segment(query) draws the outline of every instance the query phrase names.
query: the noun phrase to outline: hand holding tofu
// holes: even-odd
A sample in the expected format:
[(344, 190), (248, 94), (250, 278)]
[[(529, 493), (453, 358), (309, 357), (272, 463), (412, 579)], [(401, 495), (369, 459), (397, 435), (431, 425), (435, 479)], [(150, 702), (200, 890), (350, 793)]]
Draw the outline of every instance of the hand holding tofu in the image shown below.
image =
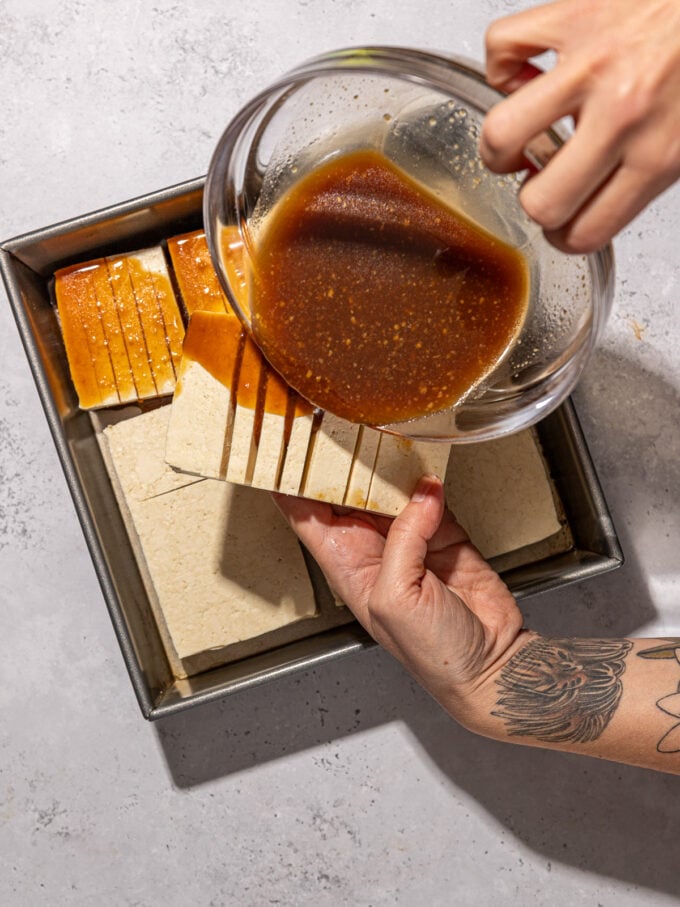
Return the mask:
[(680, 732), (668, 716), (678, 717), (677, 666), (680, 656), (679, 639), (651, 642), (640, 639), (545, 638), (523, 627), (522, 616), (510, 591), (470, 542), (465, 532), (446, 508), (441, 481), (425, 476), (401, 514), (394, 521), (354, 510), (341, 512), (327, 504), (278, 495), (279, 509), (319, 563), (329, 583), (375, 640), (396, 657), (451, 715), (471, 731), (503, 741), (558, 749), (680, 774)]
[(434, 476), (422, 477), (410, 502), (394, 520), (354, 511), (340, 513), (330, 505), (277, 495), (276, 504), (322, 568), (331, 588), (350, 608), (367, 631), (406, 666), (415, 678), (463, 723), (474, 724), (488, 694), (495, 668), (522, 644), (522, 618), (514, 598), (500, 578), (483, 559), (445, 505), (442, 482)]

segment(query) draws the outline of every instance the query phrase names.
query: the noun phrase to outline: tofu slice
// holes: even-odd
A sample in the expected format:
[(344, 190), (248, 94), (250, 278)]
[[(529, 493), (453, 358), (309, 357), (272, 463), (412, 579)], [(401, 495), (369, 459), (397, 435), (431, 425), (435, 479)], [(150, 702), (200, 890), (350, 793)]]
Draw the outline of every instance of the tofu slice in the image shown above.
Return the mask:
[[(302, 412), (295, 395), (279, 375), (267, 366), (262, 375), (264, 401), (259, 413), (260, 424), (257, 426), (255, 458), (251, 480), (253, 486), (266, 489), (279, 488), (286, 454), (290, 449), (286, 437), (286, 426), (294, 422), (296, 406)], [(310, 407), (303, 407), (307, 412)]]
[[(121, 277), (124, 285), (126, 276), (132, 288), (148, 357), (148, 362), (157, 393), (161, 396), (174, 393), (177, 370), (180, 360), (185, 330), (175, 295), (171, 285), (164, 255), (161, 247), (153, 247), (122, 259)], [(118, 265), (117, 259), (109, 259), (112, 279)]]
[[(172, 413), (167, 434), (165, 456), (168, 463), (186, 472), (205, 477), (223, 479), (226, 471), (226, 442), (225, 431), (230, 422), (230, 389), (215, 379), (195, 361), (185, 358), (181, 363), (177, 385), (171, 409)], [(212, 418), (205, 418), (205, 413), (210, 413)], [(200, 406), (194, 405), (200, 400)]]
[(175, 468), (206, 477), (224, 479), (226, 474), (233, 421), (232, 380), (245, 338), (240, 323), (234, 314), (219, 314), (198, 311), (192, 317), (185, 339), (176, 388), (172, 403), (167, 435), (165, 454), (167, 462)]
[(177, 366), (180, 358), (184, 329), (162, 250), (156, 247), (126, 255), (110, 256), (62, 269), (55, 274), (55, 293), (59, 317), (71, 374), (81, 407), (87, 409), (133, 402), (171, 394), (175, 388)]
[(251, 484), (257, 450), (256, 424), (258, 417), (258, 398), (265, 393), (266, 369), (261, 355), (251, 339), (244, 336), (236, 378), (233, 385), (233, 425), (225, 478), (230, 481), (242, 484)]
[(375, 468), (378, 451), (380, 445), (381, 433), (361, 425), (357, 440), (354, 458), (345, 494), (344, 504), (364, 510), (368, 505), (371, 482)]
[(315, 423), (314, 414), (306, 402), (296, 396), (293, 417), (288, 440), (285, 446), (283, 463), (277, 491), (284, 494), (299, 495), (304, 475), (308, 452)]
[(340, 504), (344, 502), (351, 474), (360, 426), (341, 419), (325, 411), (318, 427), (312, 434), (306, 473), (300, 492), (301, 496)]
[(377, 456), (371, 481), (366, 509), (375, 510), (391, 515), (397, 515), (408, 502), (420, 478), (425, 474), (438, 475), (441, 479), (445, 475), (452, 446), (442, 442), (424, 442), (401, 438), (385, 433), (380, 433)]
[(187, 676), (270, 646), (278, 631), (316, 615), (317, 609), (311, 582), (296, 538), (266, 493), (229, 483), (183, 476), (171, 470), (164, 461), (164, 441), (170, 414), (169, 405), (106, 427), (102, 438), (117, 494), (133, 529), (141, 569), (171, 664), (177, 676)]
[(167, 239), (167, 245), (181, 298), (189, 317), (197, 310), (224, 313), (229, 313), (231, 309), (213, 266), (205, 234), (201, 229)]

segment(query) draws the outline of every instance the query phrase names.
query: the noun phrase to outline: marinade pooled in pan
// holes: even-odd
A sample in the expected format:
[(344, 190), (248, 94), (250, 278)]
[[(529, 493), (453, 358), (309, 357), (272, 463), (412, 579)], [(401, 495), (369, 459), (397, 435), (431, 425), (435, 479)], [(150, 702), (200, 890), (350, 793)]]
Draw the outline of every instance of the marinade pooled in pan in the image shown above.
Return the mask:
[(451, 407), (494, 368), (518, 334), (527, 307), (528, 271), (523, 255), (441, 202), (378, 152), (362, 149), (331, 160), (299, 180), (274, 207), (257, 238), (252, 260), (251, 303), (253, 334), (268, 360), (304, 398), (348, 421), (377, 425), (412, 419)]

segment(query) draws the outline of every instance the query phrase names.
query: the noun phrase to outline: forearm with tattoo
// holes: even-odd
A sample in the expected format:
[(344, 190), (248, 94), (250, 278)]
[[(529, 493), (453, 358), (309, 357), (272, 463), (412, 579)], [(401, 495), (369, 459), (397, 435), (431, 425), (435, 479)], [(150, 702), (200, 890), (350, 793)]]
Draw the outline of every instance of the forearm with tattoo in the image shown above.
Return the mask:
[(653, 644), (651, 640), (612, 639), (548, 638), (532, 636), (501, 668), (496, 678), (491, 715), (503, 723), (505, 738), (524, 738), (524, 742), (581, 752), (680, 774), (680, 638), (670, 638)]
[(596, 740), (608, 725), (619, 704), (622, 692), (621, 677), (625, 669), (625, 659), (633, 644), (627, 639), (555, 639), (539, 637), (528, 642), (502, 669), (497, 683), (500, 691), (493, 715), (504, 720), (509, 736), (527, 736), (546, 743), (582, 743)]

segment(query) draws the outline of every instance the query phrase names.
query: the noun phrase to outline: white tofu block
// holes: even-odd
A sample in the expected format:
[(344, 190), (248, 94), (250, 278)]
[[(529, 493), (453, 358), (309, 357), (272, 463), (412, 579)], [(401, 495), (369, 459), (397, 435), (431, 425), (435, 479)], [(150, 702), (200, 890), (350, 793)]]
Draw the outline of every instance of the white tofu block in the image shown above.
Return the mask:
[[(130, 509), (168, 631), (180, 660), (195, 662), (202, 655), (201, 670), (206, 668), (212, 651), (254, 638), (315, 615), (317, 610), (312, 588), (297, 540), (266, 492), (208, 479), (172, 493), (151, 499)], [(219, 655), (213, 662), (219, 664), (225, 656)]]
[(223, 663), (230, 646), (257, 638), (317, 614), (314, 594), (299, 544), (267, 493), (209, 479), (197, 479), (176, 488), (177, 475), (164, 462), (164, 441), (171, 408), (167, 406), (105, 428), (103, 435), (116, 486), (136, 533), (137, 547), (161, 634), (176, 673), (181, 676)]
[(517, 434), (491, 441), (453, 447), (445, 480), (445, 490), (448, 504), (484, 557), (491, 558), (546, 539), (560, 531), (561, 527), (549, 478), (533, 432), (526, 430)]
[[(125, 497), (141, 501), (173, 491), (194, 483), (202, 481), (201, 477), (173, 470), (164, 463), (163, 454), (168, 426), (169, 406), (163, 406), (142, 415), (137, 415), (104, 428), (104, 434), (113, 463), (124, 463), (124, 469), (117, 471), (121, 488)], [(149, 437), (150, 447), (135, 443), (135, 438), (130, 439), (131, 431), (130, 424), (138, 425), (137, 419), (143, 419), (143, 431)]]

